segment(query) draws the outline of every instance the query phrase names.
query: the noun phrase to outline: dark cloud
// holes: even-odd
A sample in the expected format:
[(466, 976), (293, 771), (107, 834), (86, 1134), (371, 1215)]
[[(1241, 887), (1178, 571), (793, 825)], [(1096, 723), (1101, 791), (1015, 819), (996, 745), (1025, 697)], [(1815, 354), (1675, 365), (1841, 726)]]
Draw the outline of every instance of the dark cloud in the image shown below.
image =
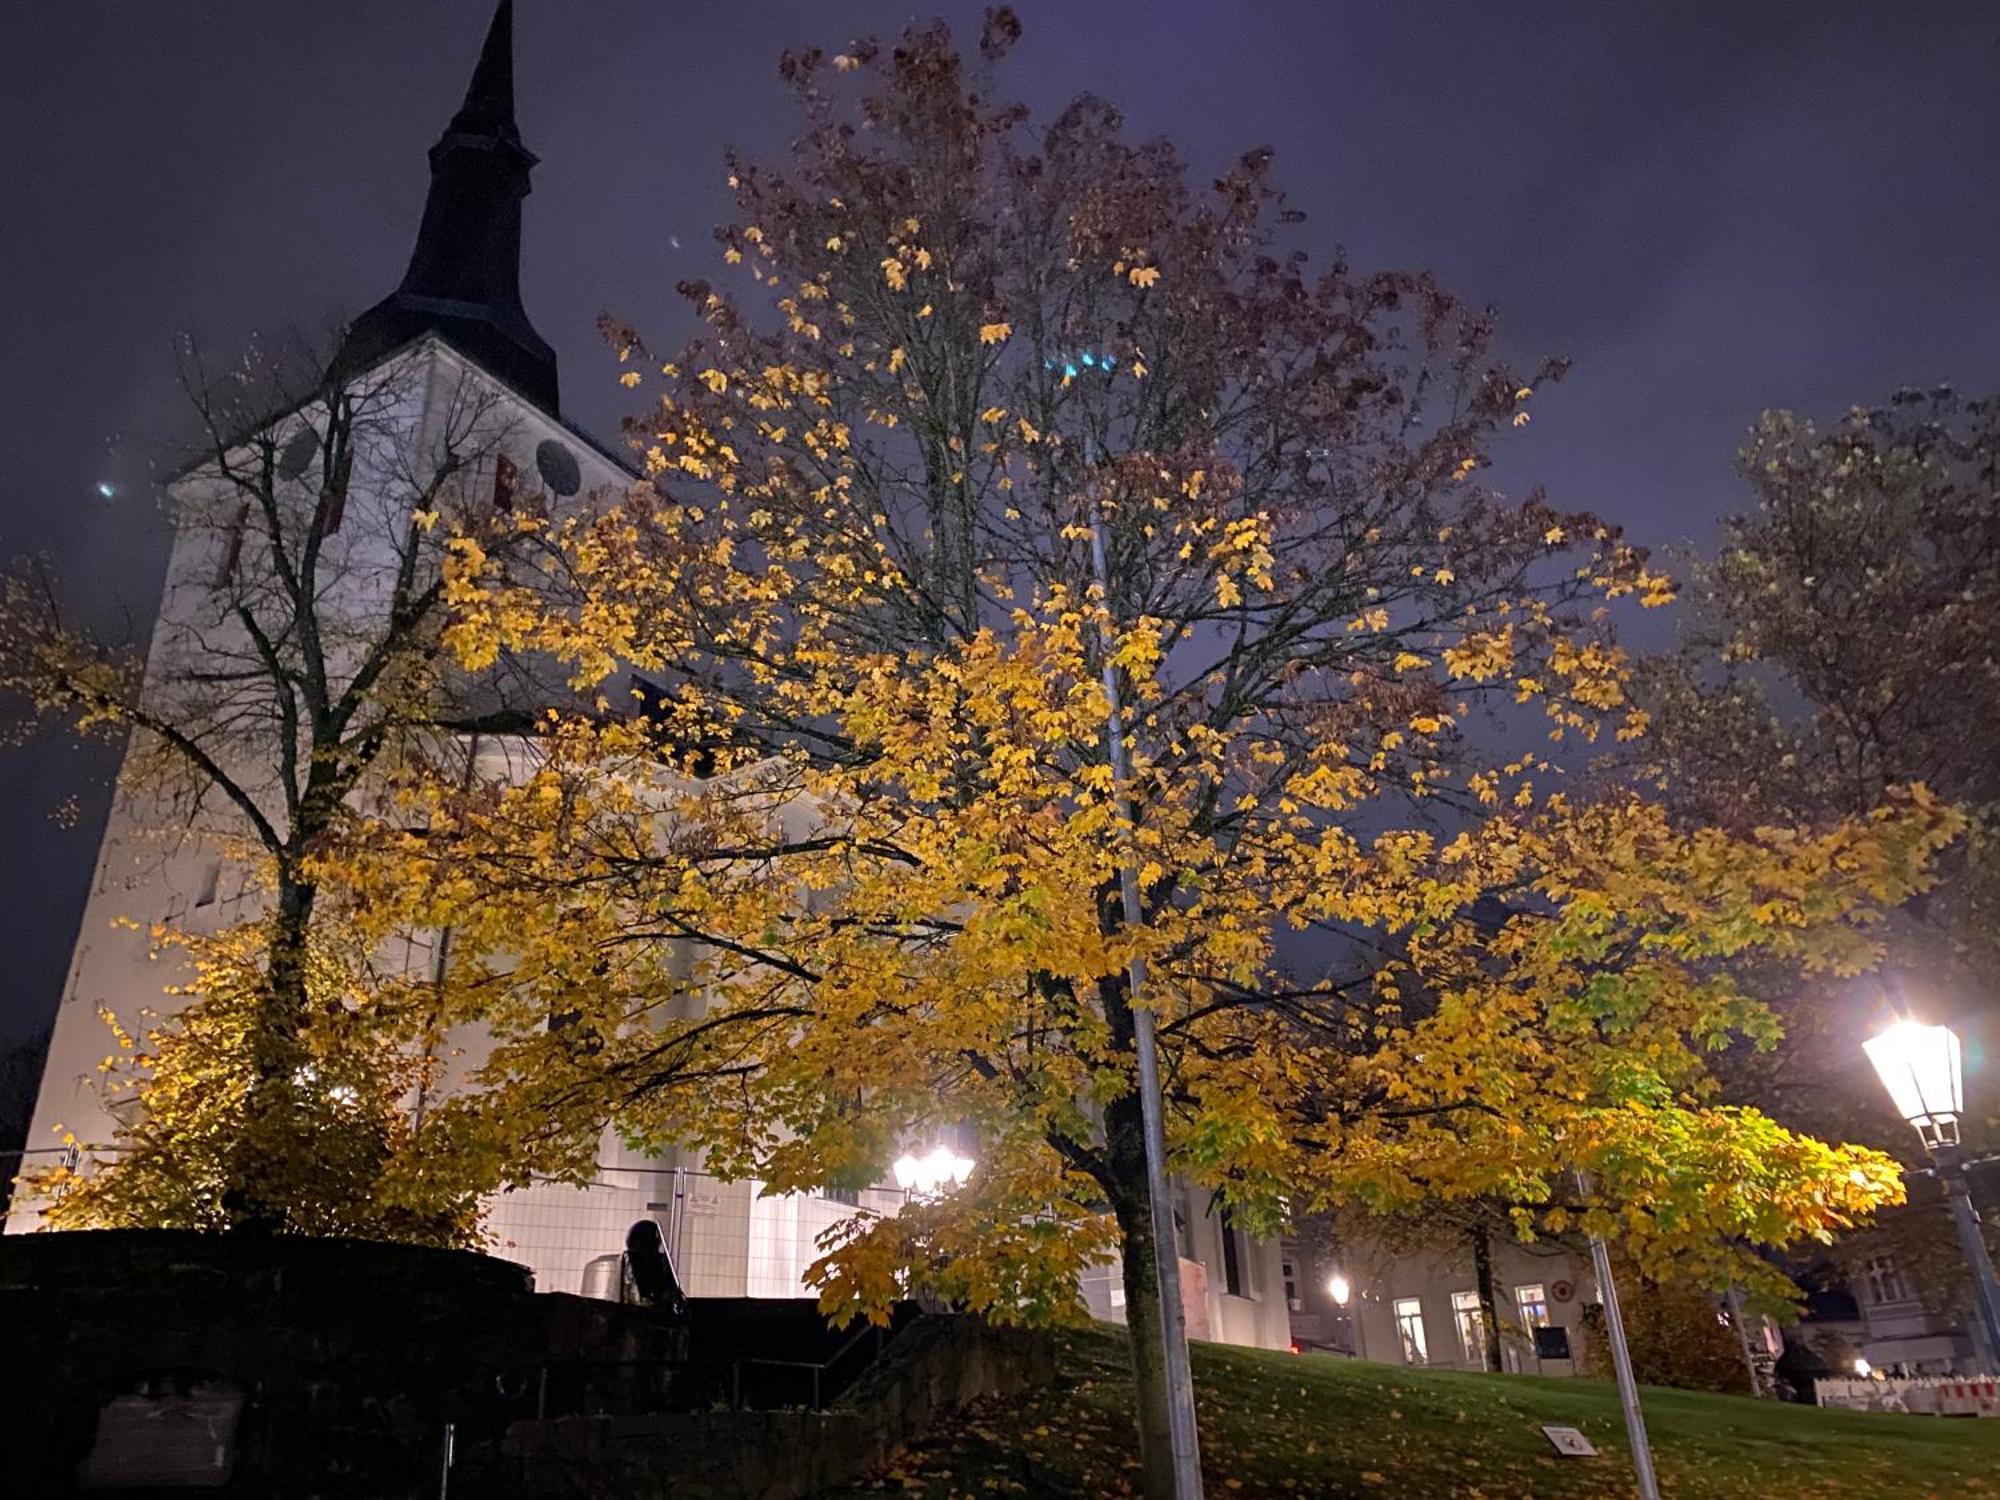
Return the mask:
[[(1729, 459), (1743, 429), (1768, 404), (1832, 412), (1914, 381), (2000, 387), (2000, 205), (1991, 165), (2000, 159), (2000, 12), (1985, 4), (1418, 5), (1337, 0), (1018, 0), (1028, 30), (1010, 76), (1043, 115), (1086, 88), (1123, 105), (1136, 132), (1171, 134), (1203, 174), (1252, 144), (1272, 144), (1315, 247), (1346, 246), (1360, 265), (1430, 266), (1462, 295), (1499, 306), (1511, 350), (1573, 355), (1577, 366), (1506, 460), (1506, 475), (1617, 519), (1643, 539), (1704, 538), (1736, 499)], [(0, 418), (0, 553), (42, 547), (104, 608), (149, 606), (164, 540), (144, 480), (158, 441), (176, 429), (170, 338), (185, 329), (226, 354), (254, 330), (315, 329), (378, 298), (398, 281), (425, 187), (424, 153), (455, 105), (490, 11), (487, 0), (121, 0), (7, 6), (0, 27), (0, 311), (7, 374)], [(608, 430), (622, 405), (591, 324), (605, 307), (656, 330), (678, 320), (673, 281), (704, 265), (725, 206), (722, 148), (779, 153), (795, 126), (773, 69), (781, 47), (900, 29), (912, 8), (852, 0), (521, 0), (517, 71), (523, 132), (543, 160), (527, 210), (525, 297), (538, 327), (561, 354), (569, 414)], [(35, 1026), (53, 1010), (103, 809), (106, 758), (63, 749), (11, 753), (4, 762), (0, 1030)], [(87, 793), (80, 830), (55, 830), (47, 811), (74, 789)], [(931, 5), (967, 29), (978, 5)]]

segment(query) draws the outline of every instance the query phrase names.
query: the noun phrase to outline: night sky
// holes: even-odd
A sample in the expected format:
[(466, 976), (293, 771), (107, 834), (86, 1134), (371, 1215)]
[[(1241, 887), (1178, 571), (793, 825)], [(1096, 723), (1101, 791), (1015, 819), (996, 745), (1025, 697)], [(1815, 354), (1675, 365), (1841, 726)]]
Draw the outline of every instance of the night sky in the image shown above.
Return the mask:
[[(1170, 134), (1204, 179), (1249, 146), (1271, 144), (1313, 248), (1346, 247), (1359, 268), (1428, 267), (1465, 298), (1497, 305), (1512, 356), (1571, 355), (1573, 375), (1543, 398), (1504, 472), (1545, 483), (1560, 506), (1598, 510), (1646, 542), (1710, 541), (1716, 518), (1739, 503), (1730, 457), (1760, 408), (1782, 404), (1829, 415), (1913, 382), (2000, 389), (2000, 8), (1990, 4), (1417, 4), (1305, 0), (1016, 0), (1028, 30), (1006, 77), (1043, 119), (1086, 88), (1123, 106), (1135, 134)], [(425, 152), (457, 105), (491, 10), (488, 0), (15, 0), (0, 16), (0, 454), (0, 555), (50, 550), (81, 604), (144, 625), (166, 541), (146, 477), (182, 418), (171, 376), (171, 340), (184, 329), (225, 357), (254, 332), (319, 331), (391, 290), (401, 275), (426, 188)], [(721, 152), (781, 153), (796, 124), (774, 69), (782, 48), (900, 31), (912, 7), (838, 0), (520, 0), (516, 65), (520, 126), (542, 162), (526, 207), (525, 302), (562, 361), (567, 416), (605, 433), (628, 403), (592, 323), (609, 308), (664, 342), (683, 325), (673, 283), (716, 265), (711, 228), (728, 215)], [(39, 1028), (54, 1011), (106, 802), (110, 757), (48, 747), (0, 752), (1, 1035)], [(978, 4), (925, 6), (976, 34)], [(50, 815), (73, 792), (84, 815), (66, 831)]]

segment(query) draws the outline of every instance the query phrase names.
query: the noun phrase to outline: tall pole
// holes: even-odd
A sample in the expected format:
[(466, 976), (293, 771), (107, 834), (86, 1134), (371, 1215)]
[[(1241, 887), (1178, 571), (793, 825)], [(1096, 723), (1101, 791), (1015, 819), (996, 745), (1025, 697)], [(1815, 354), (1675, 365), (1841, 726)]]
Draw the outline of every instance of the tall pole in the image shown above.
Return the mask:
[[(1175, 1491), (1178, 1500), (1199, 1500), (1203, 1493), (1196, 1417), (1179, 1272), (1177, 1239), (1167, 1187), (1166, 1148), (1153, 1011), (1144, 1003), (1147, 970), (1144, 956), (1134, 956), (1128, 967), (1128, 991), (1133, 1015), (1149, 1201), (1159, 1285), (1158, 1289)], [(1133, 824), (1122, 701), (1113, 659), (1115, 644), (1108, 621), (1102, 621), (1103, 681), (1108, 707), (1107, 733), (1117, 815), (1124, 830), (1118, 863), (1124, 923), (1135, 929), (1142, 924), (1141, 902), (1130, 842)], [(1105, 548), (1096, 504), (1087, 502), (1093, 568), (1104, 608), (1109, 609), (1110, 590)]]
[[(1661, 1500), (1650, 1447), (1641, 1409), (1608, 1250), (1603, 1237), (1593, 1232), (1589, 1239), (1600, 1299), (1604, 1309), (1606, 1325), (1637, 1482), (1640, 1500)], [(1583, 1172), (1577, 1172), (1578, 1184), (1588, 1192), (1588, 1179)]]
[(1957, 1231), (1971, 1278), (1975, 1304), (1975, 1323), (1984, 1337), (1986, 1368), (1982, 1373), (2000, 1373), (2000, 1288), (1996, 1287), (1995, 1270), (1982, 1233), (1980, 1217), (1972, 1201), (1964, 1165), (1957, 1151), (1947, 1148), (1937, 1152), (1939, 1173), (1949, 1198)]
[(1753, 1397), (1761, 1398), (1764, 1394), (1763, 1382), (1749, 1337), (1743, 1298), (1739, 1288), (1732, 1286), (1727, 1293), (1727, 1302), (1748, 1376)]

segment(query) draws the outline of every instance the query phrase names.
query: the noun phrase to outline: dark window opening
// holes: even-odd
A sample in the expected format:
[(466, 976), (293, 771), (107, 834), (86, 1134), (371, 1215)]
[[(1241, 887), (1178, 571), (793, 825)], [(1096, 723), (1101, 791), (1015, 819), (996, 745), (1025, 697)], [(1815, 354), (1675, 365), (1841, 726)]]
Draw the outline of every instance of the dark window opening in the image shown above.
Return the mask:
[(231, 584), (239, 565), (249, 513), (249, 501), (244, 501), (237, 507), (228, 527), (222, 556), (214, 580), (214, 587), (221, 588)]
[(1225, 1289), (1228, 1294), (1238, 1296), (1245, 1295), (1240, 1237), (1225, 1211), (1221, 1221), (1221, 1238)]
[(518, 483), (518, 468), (505, 454), (496, 455), (492, 496), (492, 506), (495, 511), (501, 513), (511, 512), (514, 507)]
[(352, 467), (352, 452), (343, 445), (334, 455), (328, 470), (325, 487), (321, 496), (319, 517), (321, 536), (330, 536), (338, 531), (343, 521), (345, 505)]

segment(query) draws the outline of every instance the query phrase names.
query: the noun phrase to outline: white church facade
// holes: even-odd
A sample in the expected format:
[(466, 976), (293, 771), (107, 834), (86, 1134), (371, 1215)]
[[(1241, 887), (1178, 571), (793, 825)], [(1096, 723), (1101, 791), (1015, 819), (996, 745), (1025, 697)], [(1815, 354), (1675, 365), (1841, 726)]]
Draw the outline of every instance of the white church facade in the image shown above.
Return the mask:
[[(431, 153), (432, 181), (414, 253), (401, 286), (352, 324), (334, 363), (339, 373), (383, 382), (402, 404), (389, 418), (423, 445), (446, 415), (476, 403), (496, 437), (489, 463), (471, 482), (489, 485), (535, 475), (556, 495), (622, 488), (632, 477), (620, 458), (562, 420), (555, 354), (531, 327), (519, 296), (520, 214), (534, 160), (519, 137), (513, 106), (511, 6), (501, 1), (463, 105)], [(763, 1194), (757, 1182), (720, 1182), (691, 1157), (638, 1154), (607, 1130), (592, 1186), (539, 1185), (494, 1197), (486, 1221), (494, 1252), (532, 1267), (539, 1289), (572, 1293), (601, 1289), (607, 1256), (615, 1259), (634, 1220), (659, 1221), (688, 1294), (696, 1296), (796, 1297), (810, 1294), (802, 1279), (822, 1232), (860, 1207), (893, 1213), (904, 1197), (891, 1185), (835, 1197)], [(109, 815), (68, 970), (27, 1144), (42, 1154), (68, 1134), (83, 1158), (111, 1147), (118, 1127), (99, 1093), (99, 1064), (107, 1051), (106, 1010), (126, 1019), (171, 1008), (171, 963), (158, 957), (148, 931), (157, 924), (213, 931), (250, 915), (243, 878), (199, 839), (162, 842), (158, 809), (121, 787)], [(1280, 1247), (1227, 1227), (1202, 1193), (1183, 1189), (1175, 1206), (1183, 1227), (1183, 1276), (1191, 1333), (1234, 1343), (1283, 1348), (1289, 1336)], [(156, 660), (174, 624), (234, 558), (218, 556), (214, 528), (178, 530), (152, 649)], [(1108, 1271), (1085, 1278), (1085, 1298), (1100, 1317), (1123, 1317), (1116, 1277)], [(18, 1234), (40, 1228), (44, 1205), (23, 1194), (14, 1203), (4, 1230)], [(169, 504), (189, 503), (209, 480), (198, 465), (168, 483)]]

